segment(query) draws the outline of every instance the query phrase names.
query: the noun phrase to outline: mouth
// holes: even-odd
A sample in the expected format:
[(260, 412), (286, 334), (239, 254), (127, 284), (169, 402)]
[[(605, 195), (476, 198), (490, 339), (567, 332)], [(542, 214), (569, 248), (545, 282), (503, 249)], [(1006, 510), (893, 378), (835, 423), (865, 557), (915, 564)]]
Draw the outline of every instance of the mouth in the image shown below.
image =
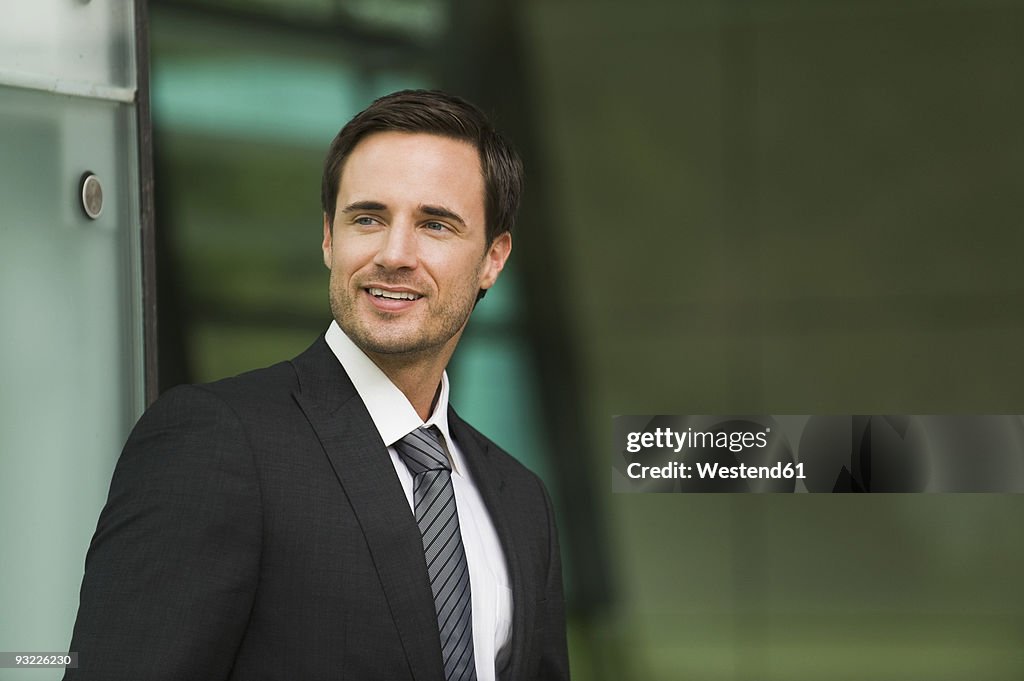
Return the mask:
[(399, 289), (388, 289), (370, 286), (363, 289), (374, 308), (381, 312), (396, 313), (401, 312), (413, 307), (419, 299), (424, 297), (420, 294), (409, 290)]
[(388, 300), (402, 300), (415, 301), (423, 296), (410, 291), (398, 290), (390, 290), (373, 287), (369, 287), (364, 289), (372, 296), (379, 299)]

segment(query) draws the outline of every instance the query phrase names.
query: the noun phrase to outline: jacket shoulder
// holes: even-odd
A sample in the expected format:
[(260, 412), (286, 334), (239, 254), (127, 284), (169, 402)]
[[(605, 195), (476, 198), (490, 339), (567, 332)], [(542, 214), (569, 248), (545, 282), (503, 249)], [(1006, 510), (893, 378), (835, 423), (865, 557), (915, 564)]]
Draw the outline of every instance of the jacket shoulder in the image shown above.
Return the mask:
[(161, 402), (202, 399), (211, 399), (235, 410), (240, 416), (250, 413), (259, 413), (268, 409), (296, 406), (292, 395), (303, 390), (302, 371), (299, 367), (304, 367), (306, 376), (322, 373), (324, 365), (331, 366), (332, 357), (322, 335), (305, 351), (293, 359), (211, 382), (176, 386), (162, 394), (153, 407), (158, 406)]
[(298, 376), (291, 361), (283, 361), (271, 366), (250, 371), (231, 377), (208, 383), (195, 384), (193, 387), (203, 390), (217, 396), (230, 403), (258, 401), (268, 401), (280, 396), (288, 397), (299, 388)]
[(539, 488), (542, 494), (547, 495), (545, 483), (538, 475), (519, 460), (462, 418), (452, 410), (451, 419), (454, 430), (453, 434), (457, 440), (471, 438), (476, 449), (487, 453), (487, 465), (491, 466), (498, 470), (506, 481), (533, 489)]

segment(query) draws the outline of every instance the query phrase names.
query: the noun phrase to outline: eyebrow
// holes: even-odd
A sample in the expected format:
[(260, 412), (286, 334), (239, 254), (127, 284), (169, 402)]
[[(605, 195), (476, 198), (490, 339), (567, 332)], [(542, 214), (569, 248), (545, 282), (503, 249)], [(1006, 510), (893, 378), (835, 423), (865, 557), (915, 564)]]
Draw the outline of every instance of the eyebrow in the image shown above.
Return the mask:
[[(452, 210), (442, 206), (432, 205), (420, 205), (417, 210), (429, 216), (448, 219), (457, 222), (465, 228), (466, 222), (459, 214)], [(341, 211), (345, 214), (361, 211), (387, 211), (387, 206), (379, 201), (367, 200), (363, 200), (354, 202), (345, 206)]]
[(342, 213), (348, 213), (365, 210), (378, 211), (386, 210), (386, 206), (382, 203), (375, 201), (370, 201), (359, 201), (349, 204), (342, 209)]
[(442, 206), (426, 205), (420, 205), (419, 210), (423, 213), (435, 217), (450, 219), (458, 223), (464, 227), (466, 226), (465, 220), (455, 212)]

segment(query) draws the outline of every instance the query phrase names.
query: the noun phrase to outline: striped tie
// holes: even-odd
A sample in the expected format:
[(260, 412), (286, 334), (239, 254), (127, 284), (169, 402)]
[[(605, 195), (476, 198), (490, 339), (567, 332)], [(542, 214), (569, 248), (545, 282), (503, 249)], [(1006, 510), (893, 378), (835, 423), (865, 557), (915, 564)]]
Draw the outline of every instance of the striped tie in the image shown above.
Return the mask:
[(471, 596), (469, 572), (459, 528), (458, 516), (448, 459), (435, 428), (419, 428), (395, 443), (395, 448), (413, 476), (413, 497), (416, 521), (421, 532), (426, 562), (437, 614), (443, 662), (447, 681), (475, 681), (476, 676), (473, 650)]

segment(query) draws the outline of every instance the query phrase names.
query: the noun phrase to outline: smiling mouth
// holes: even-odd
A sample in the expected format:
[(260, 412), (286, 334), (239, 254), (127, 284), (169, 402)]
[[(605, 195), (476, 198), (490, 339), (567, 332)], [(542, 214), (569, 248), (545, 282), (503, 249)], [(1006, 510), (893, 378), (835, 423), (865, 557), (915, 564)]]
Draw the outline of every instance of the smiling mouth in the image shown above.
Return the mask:
[(417, 300), (423, 296), (415, 293), (404, 291), (390, 291), (379, 288), (370, 287), (365, 289), (369, 294), (377, 298), (389, 300), (408, 300), (412, 301)]

